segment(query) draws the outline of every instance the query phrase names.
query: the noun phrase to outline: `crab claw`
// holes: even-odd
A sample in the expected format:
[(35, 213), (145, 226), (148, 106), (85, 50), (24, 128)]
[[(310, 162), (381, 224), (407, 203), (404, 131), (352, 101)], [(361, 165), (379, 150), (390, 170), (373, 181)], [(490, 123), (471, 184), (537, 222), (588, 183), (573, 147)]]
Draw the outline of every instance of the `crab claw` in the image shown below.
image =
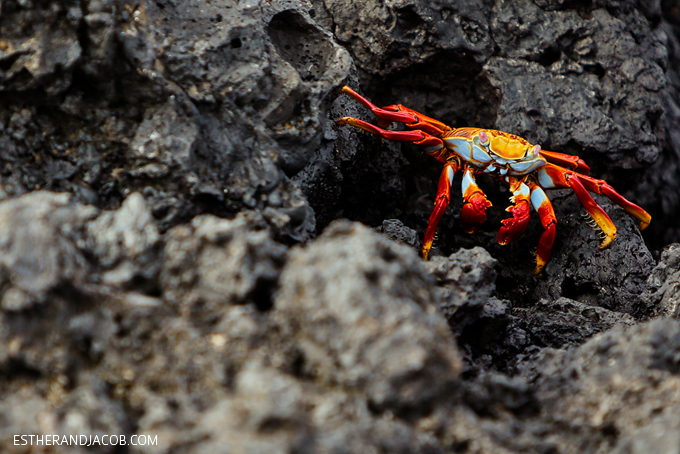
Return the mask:
[(470, 233), (474, 233), (485, 220), (486, 218), (486, 209), (492, 205), (481, 193), (476, 193), (471, 196), (469, 200), (465, 200), (464, 204), (461, 209), (461, 223), (465, 232)]
[(461, 209), (460, 217), (463, 229), (468, 233), (474, 233), (486, 219), (486, 210), (491, 204), (476, 183), (474, 177), (472, 170), (468, 168), (464, 174), (462, 182), (462, 190), (464, 197), (464, 203)]
[(511, 218), (502, 220), (502, 226), (499, 231), (498, 238), (498, 242), (502, 245), (506, 245), (515, 239), (524, 232), (528, 225), (530, 218), (530, 207), (529, 202), (530, 190), (524, 183), (513, 181), (510, 186), (514, 193), (511, 199), (513, 205), (506, 209), (514, 216)]
[(499, 231), (498, 240), (501, 245), (506, 245), (515, 239), (523, 233), (527, 227), (530, 219), (530, 213), (528, 201), (522, 200), (514, 206), (508, 208), (508, 211), (513, 214), (513, 218), (506, 219), (502, 220), (502, 226)]

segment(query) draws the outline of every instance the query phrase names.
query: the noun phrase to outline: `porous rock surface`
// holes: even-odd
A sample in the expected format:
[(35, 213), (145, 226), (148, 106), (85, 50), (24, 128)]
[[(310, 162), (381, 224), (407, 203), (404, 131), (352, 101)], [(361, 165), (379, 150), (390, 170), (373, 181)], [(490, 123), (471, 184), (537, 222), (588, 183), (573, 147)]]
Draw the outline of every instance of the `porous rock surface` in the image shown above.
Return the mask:
[(648, 279), (648, 287), (642, 298), (649, 307), (655, 308), (657, 315), (673, 317), (680, 320), (680, 244), (674, 243), (665, 248), (661, 255), (659, 262), (653, 270)]
[[(680, 7), (676, 2), (605, 0), (364, 1), (326, 0), (221, 1), (5, 0), (0, 7), (0, 452), (254, 453), (646, 453), (680, 451), (680, 325), (678, 321), (680, 170)], [(582, 155), (598, 177), (652, 213), (652, 225), (641, 235), (636, 221), (604, 197), (594, 195), (618, 228), (617, 239), (605, 250), (570, 191), (549, 192), (559, 221), (551, 260), (541, 275), (533, 275), (533, 253), (543, 228), (535, 218), (524, 235), (506, 247), (496, 244), (497, 231), (510, 195), (498, 181), (478, 179), (493, 204), (481, 229), (471, 236), (460, 229), (458, 190), (442, 220), (429, 262), (418, 257), (441, 167), (411, 145), (385, 141), (331, 121), (346, 114), (373, 122), (372, 114), (338, 90), (346, 83), (381, 105), (400, 103), (456, 126), (497, 128), (520, 135), (551, 150)], [(155, 437), (154, 445), (15, 446), (16, 434)]]

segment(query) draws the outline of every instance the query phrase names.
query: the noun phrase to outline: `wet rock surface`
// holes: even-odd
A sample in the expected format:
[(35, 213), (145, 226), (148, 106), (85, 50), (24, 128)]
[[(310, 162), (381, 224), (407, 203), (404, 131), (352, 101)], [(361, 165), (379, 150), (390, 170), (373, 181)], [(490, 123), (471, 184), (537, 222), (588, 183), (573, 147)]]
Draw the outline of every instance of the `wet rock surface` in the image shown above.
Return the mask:
[[(22, 452), (44, 448), (14, 443), (17, 434), (99, 437), (91, 452), (171, 452), (630, 453), (677, 452), (680, 448), (679, 214), (680, 16), (675, 2), (591, 1), (350, 2), (343, 0), (245, 2), (8, 1), (0, 5), (0, 452)], [(372, 114), (338, 90), (347, 83), (380, 105), (401, 103), (452, 125), (494, 128), (517, 134), (550, 150), (581, 155), (593, 172), (653, 215), (651, 227), (641, 234), (636, 221), (604, 197), (594, 195), (618, 228), (616, 240), (604, 250), (571, 191), (550, 191), (558, 222), (553, 256), (542, 274), (534, 275), (533, 254), (543, 229), (535, 218), (523, 236), (507, 246), (498, 246), (497, 233), (510, 193), (501, 183), (479, 178), (493, 205), (481, 230), (469, 236), (460, 228), (458, 182), (428, 262), (418, 256), (441, 168), (413, 145), (384, 141), (331, 120), (348, 115), (374, 122)], [(102, 436), (126, 436), (127, 446), (106, 445)], [(51, 444), (51, 452), (75, 452), (81, 447)], [(132, 436), (151, 438), (152, 444), (129, 445)]]

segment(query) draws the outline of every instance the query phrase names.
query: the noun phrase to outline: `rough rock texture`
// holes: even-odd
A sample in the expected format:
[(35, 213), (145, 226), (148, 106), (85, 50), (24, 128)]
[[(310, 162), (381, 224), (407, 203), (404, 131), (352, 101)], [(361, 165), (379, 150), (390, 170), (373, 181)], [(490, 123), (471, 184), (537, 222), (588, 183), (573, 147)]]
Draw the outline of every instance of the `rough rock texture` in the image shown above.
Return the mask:
[[(0, 211), (21, 213), (33, 208), (38, 217), (51, 208), (53, 230), (29, 229), (14, 250), (33, 248), (37, 254), (48, 254), (54, 243), (62, 245), (62, 261), (87, 256), (96, 260), (71, 266), (43, 286), (41, 309), (15, 305), (1, 308), (0, 317), (3, 427), (0, 433), (4, 446), (12, 446), (14, 433), (105, 436), (109, 434), (158, 436), (158, 445), (148, 449), (169, 452), (180, 448), (209, 453), (228, 445), (231, 452), (345, 452), (348, 446), (357, 453), (371, 446), (386, 452), (437, 452), (442, 441), (416, 423), (434, 407), (455, 405), (461, 361), (446, 322), (437, 309), (434, 282), (410, 247), (396, 244), (358, 224), (337, 223), (310, 248), (296, 250), (287, 261), (285, 246), (274, 242), (263, 219), (242, 215), (231, 221), (208, 216), (196, 217), (190, 226), (178, 226), (162, 235), (147, 226), (149, 210), (134, 193), (115, 211), (98, 213), (96, 209), (70, 202), (65, 194), (38, 192), (0, 203)], [(146, 265), (153, 250), (161, 271), (147, 275), (157, 296), (128, 289), (135, 281), (107, 279), (115, 262), (136, 271)], [(252, 300), (252, 293), (266, 293), (280, 279), (280, 291), (272, 297), (272, 311)], [(241, 270), (249, 273), (239, 276), (228, 273)], [(373, 256), (382, 256), (382, 262), (371, 262)], [(125, 219), (130, 229), (120, 231)], [(56, 271), (49, 269), (42, 274), (53, 276)], [(5, 242), (12, 235), (3, 231)]]
[(5, 197), (44, 187), (72, 192), (80, 201), (95, 203), (106, 208), (117, 207), (125, 196), (134, 191), (142, 192), (161, 230), (206, 210), (224, 215), (249, 207), (267, 211), (266, 218), (279, 235), (303, 241), (314, 229), (314, 216), (302, 195), (286, 175), (303, 167), (319, 144), (325, 120), (325, 107), (331, 92), (345, 80), (351, 63), (348, 54), (311, 20), (303, 3), (271, 2), (262, 8), (254, 3), (224, 2), (217, 4), (201, 1), (188, 6), (169, 1), (127, 3), (95, 0), (82, 2), (3, 2), (0, 30), (4, 40), (0, 52), (0, 98), (0, 147), (3, 159), (3, 178), (0, 194)]
[(495, 288), (496, 274), (494, 268), (497, 262), (484, 249), (477, 247), (470, 250), (461, 249), (447, 258), (439, 256), (434, 257), (426, 263), (428, 270), (438, 279), (437, 283), (441, 290), (441, 311), (446, 318), (450, 318), (465, 304), (472, 306), (484, 305)]
[[(660, 126), (658, 121), (663, 111), (661, 94), (667, 83), (664, 70), (668, 63), (665, 32), (651, 23), (661, 11), (643, 11), (624, 5), (612, 5), (612, 9), (596, 8), (580, 14), (577, 10), (558, 11), (529, 1), (524, 2), (497, 2), (492, 9), (491, 31), (503, 57), (491, 58), (485, 65), (493, 83), (503, 94), (496, 124), (501, 130), (512, 130), (550, 149), (564, 149), (568, 144), (575, 151), (585, 150), (596, 151), (598, 161), (610, 162), (621, 168), (637, 168), (655, 161), (660, 152)], [(501, 32), (519, 27), (519, 34)]]
[(193, 218), (191, 224), (174, 227), (167, 232), (163, 268), (160, 278), (160, 286), (176, 300), (189, 307), (200, 305), (208, 316), (215, 308), (225, 304), (238, 304), (253, 302), (264, 310), (271, 306), (270, 296), (271, 288), (276, 282), (286, 260), (287, 248), (273, 240), (264, 220), (261, 216), (238, 215), (234, 220), (219, 219), (209, 214)]
[(151, 214), (142, 195), (138, 193), (133, 193), (124, 201), (119, 210), (102, 214), (95, 220), (87, 224), (88, 249), (97, 257), (102, 268), (108, 270), (102, 276), (102, 281), (107, 284), (118, 285), (132, 285), (134, 279), (152, 280), (158, 273), (160, 268), (159, 257), (159, 232)]
[(675, 317), (676, 319), (680, 318), (680, 244), (675, 243), (666, 247), (662, 253), (659, 262), (650, 275), (648, 279), (648, 290), (641, 296), (649, 307), (653, 307), (656, 311), (656, 315)]
[(594, 335), (618, 325), (631, 326), (635, 324), (635, 318), (625, 313), (611, 311), (603, 308), (582, 303), (563, 297), (553, 301), (545, 299), (530, 308), (513, 308), (513, 314), (525, 322), (520, 324), (530, 334), (533, 343), (543, 346), (556, 347), (563, 347), (581, 344)]
[[(203, 453), (630, 453), (677, 452), (680, 448), (678, 249), (679, 234), (680, 190), (680, 6), (675, 1), (593, 0), (364, 1), (326, 0), (220, 1), (4, 0), (0, 8), (0, 452)], [(495, 239), (510, 193), (497, 180), (478, 179), (493, 204), (484, 227), (471, 236), (460, 228), (457, 182), (428, 263), (418, 257), (441, 167), (412, 145), (380, 140), (352, 127), (338, 127), (332, 120), (348, 115), (374, 122), (371, 113), (338, 90), (347, 83), (380, 105), (402, 103), (453, 125), (506, 129), (552, 150), (581, 155), (601, 178), (654, 215), (643, 236), (630, 216), (601, 196), (595, 196), (618, 227), (617, 239), (605, 250), (571, 191), (551, 191), (559, 225), (551, 260), (542, 275), (535, 275), (532, 253), (543, 230), (535, 218), (521, 238), (502, 248)], [(150, 436), (154, 445), (15, 446), (15, 434), (73, 436)]]
[(414, 230), (407, 227), (399, 220), (392, 219), (383, 221), (382, 225), (376, 228), (375, 231), (383, 233), (388, 237), (393, 240), (410, 246), (419, 251), (421, 247), (417, 233)]
[[(675, 427), (667, 434), (671, 437), (665, 442), (672, 445), (670, 452), (680, 449), (679, 440), (670, 433), (677, 431), (677, 415), (680, 408), (680, 381), (678, 377), (680, 354), (680, 326), (676, 320), (660, 319), (624, 330), (619, 328), (598, 336), (579, 348), (559, 354), (545, 364), (546, 368), (538, 379), (539, 399), (545, 409), (547, 418), (550, 422), (571, 428), (580, 440), (582, 449), (597, 452), (641, 452), (642, 446), (651, 444), (660, 427)], [(615, 434), (615, 438), (610, 440), (602, 437), (603, 433)], [(575, 444), (573, 440), (562, 440), (561, 443)], [(557, 408), (561, 411), (550, 411)]]
[[(390, 6), (368, 2), (360, 14), (338, 2), (325, 2), (316, 8), (324, 12), (322, 23), (329, 27), (352, 52), (365, 93), (378, 104), (402, 103), (455, 126), (494, 127), (524, 136), (545, 148), (581, 155), (593, 166), (593, 176), (605, 178), (624, 194), (652, 211), (657, 225), (658, 198), (650, 197), (650, 188), (639, 170), (653, 163), (664, 150), (666, 128), (672, 128), (672, 117), (663, 115), (669, 77), (668, 32), (658, 21), (661, 10), (659, 5), (637, 9), (629, 4), (611, 3), (606, 9), (595, 3), (586, 9), (566, 8), (559, 2), (468, 2), (466, 6), (417, 2)], [(409, 201), (395, 209), (390, 197), (398, 185), (386, 178), (387, 168), (366, 176), (365, 183), (341, 185), (348, 203), (340, 213), (374, 224), (376, 207), (387, 217), (397, 217), (422, 235), (431, 207), (420, 203), (432, 195), (438, 176), (437, 165), (415, 155), (411, 149), (405, 151), (412, 167), (393, 163), (393, 173), (416, 179), (429, 176), (429, 183), (402, 178), (402, 198)], [(444, 219), (439, 234), (439, 246), (448, 254), (461, 244), (468, 246), (479, 244), (489, 247), (503, 213), (497, 207), (507, 206), (505, 188), (499, 193), (496, 182), (480, 182), (496, 207), (489, 209), (489, 219), (476, 240), (462, 239), (458, 222)], [(372, 154), (365, 165), (382, 168), (380, 155), (396, 153), (380, 148), (378, 140), (367, 136), (364, 141), (381, 152), (358, 148), (358, 153)], [(368, 192), (377, 198), (377, 204), (371, 203), (364, 214), (352, 208)], [(570, 205), (558, 210), (558, 234), (573, 211), (583, 209)], [(516, 253), (498, 254), (504, 268), (517, 269)], [(525, 264), (537, 240), (524, 238), (516, 251), (526, 250)], [(519, 296), (537, 302), (547, 291), (529, 289)], [(558, 240), (555, 252), (570, 253), (572, 245)], [(643, 265), (637, 282), (645, 281), (651, 261)], [(606, 276), (585, 284), (576, 276), (577, 286), (600, 285)], [(529, 272), (508, 276), (509, 281), (530, 279)], [(586, 243), (584, 230), (573, 243)], [(578, 269), (583, 261), (578, 259), (568, 267)], [(626, 310), (634, 312), (637, 302), (631, 301)], [(452, 212), (458, 212), (459, 202), (454, 199)], [(405, 27), (422, 31), (403, 34)], [(672, 167), (664, 171), (674, 181)], [(641, 288), (630, 289), (633, 296), (642, 292)], [(677, 208), (663, 208), (669, 216)], [(618, 239), (625, 243), (621, 225)], [(487, 20), (479, 12), (488, 9)], [(339, 147), (347, 147), (340, 137)], [(351, 109), (340, 115), (354, 114)]]
[[(295, 331), (288, 335), (297, 337), (303, 370), (331, 383), (363, 389), (370, 403), (382, 411), (402, 412), (406, 409), (422, 408), (429, 401), (445, 396), (460, 370), (460, 360), (453, 346), (453, 340), (444, 320), (433, 303), (436, 299), (433, 283), (415, 254), (384, 239), (373, 241), (363, 237), (376, 235), (359, 225), (341, 221), (330, 225), (316, 244), (291, 256), (281, 279), (281, 288), (276, 300), (276, 311)], [(357, 320), (363, 328), (358, 331)]]
[(571, 195), (556, 206), (571, 214), (558, 220), (559, 233), (556, 241), (560, 242), (561, 253), (554, 254), (552, 259), (546, 267), (545, 273), (536, 284), (532, 296), (537, 299), (546, 298), (553, 300), (563, 296), (594, 306), (598, 306), (637, 316), (648, 315), (650, 308), (642, 302), (640, 296), (647, 288), (646, 281), (654, 265), (654, 260), (637, 228), (636, 221), (602, 196), (597, 198), (602, 207), (609, 213), (618, 230), (616, 239), (608, 248), (600, 250), (601, 237), (584, 216), (585, 211), (576, 198)]

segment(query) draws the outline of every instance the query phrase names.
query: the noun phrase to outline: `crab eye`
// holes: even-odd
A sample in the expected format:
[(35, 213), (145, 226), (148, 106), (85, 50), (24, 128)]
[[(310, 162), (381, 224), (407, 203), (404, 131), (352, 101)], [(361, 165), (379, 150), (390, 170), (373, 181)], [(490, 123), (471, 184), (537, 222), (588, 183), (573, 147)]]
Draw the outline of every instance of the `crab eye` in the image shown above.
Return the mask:
[(488, 143), (488, 137), (487, 135), (484, 131), (480, 131), (474, 138), (473, 140), (476, 144), (480, 145), (487, 145)]
[(536, 145), (533, 147), (532, 154), (533, 156), (537, 156), (540, 152), (541, 151), (541, 147), (540, 145)]

